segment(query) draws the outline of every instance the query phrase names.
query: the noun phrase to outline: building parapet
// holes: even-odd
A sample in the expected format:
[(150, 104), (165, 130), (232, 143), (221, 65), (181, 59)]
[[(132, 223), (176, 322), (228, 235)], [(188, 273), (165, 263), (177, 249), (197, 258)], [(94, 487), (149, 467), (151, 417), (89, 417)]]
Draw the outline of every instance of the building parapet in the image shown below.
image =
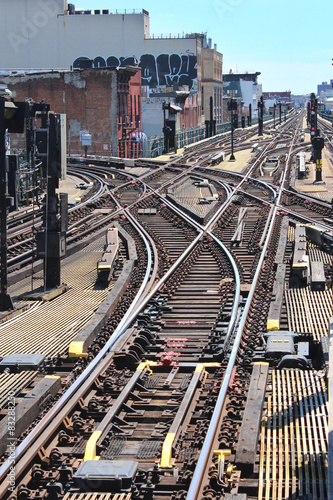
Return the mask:
[(42, 68), (22, 68), (18, 69), (10, 68), (1, 68), (0, 72), (0, 76), (2, 77), (11, 76), (24, 76), (25, 74), (29, 74), (30, 76), (34, 74), (49, 73), (61, 73), (72, 72), (73, 70), (69, 68), (54, 68), (50, 69)]
[(201, 34), (195, 33), (188, 34), (183, 32), (184, 33), (179, 33), (159, 34), (153, 34), (145, 36), (145, 39), (169, 39), (173, 38), (178, 39), (176, 38), (185, 39), (200, 39), (205, 35)]
[(87, 9), (88, 10), (80, 9), (76, 10), (68, 9), (65, 13), (65, 15), (118, 15), (135, 14), (139, 15), (143, 14), (149, 16), (149, 12), (144, 9), (112, 9), (114, 10), (104, 9), (100, 10), (100, 9), (91, 10)]

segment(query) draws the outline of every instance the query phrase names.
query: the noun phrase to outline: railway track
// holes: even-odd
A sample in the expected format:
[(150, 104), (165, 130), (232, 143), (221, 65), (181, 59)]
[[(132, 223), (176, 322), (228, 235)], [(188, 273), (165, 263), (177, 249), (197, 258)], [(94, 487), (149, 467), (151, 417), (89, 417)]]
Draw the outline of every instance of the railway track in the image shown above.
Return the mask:
[[(0, 471), (2, 496), (7, 499), (13, 492), (18, 500), (34, 498), (58, 498), (90, 500), (109, 495), (110, 500), (227, 498), (242, 494), (249, 498), (327, 498), (327, 379), (323, 338), (331, 301), (327, 288), (315, 294), (308, 286), (295, 287), (290, 262), (293, 251), (296, 223), (303, 221), (328, 227), (326, 220), (332, 215), (328, 205), (282, 191), (281, 184), (286, 188), (292, 167), (290, 159), (295, 150), (296, 133), (289, 132), (283, 137), (288, 153), (284, 164), (281, 160), (272, 184), (254, 178), (266, 156), (276, 148), (276, 138), (266, 141), (261, 153), (249, 163), (244, 174), (223, 172), (193, 164), (193, 157), (171, 166), (159, 165), (155, 172), (138, 170), (136, 179), (118, 179), (113, 193), (118, 222), (135, 241), (140, 265), (130, 277), (131, 286), (84, 354), (76, 363), (63, 355), (45, 368), (46, 373), (62, 380), (62, 390), (57, 389), (53, 405), (46, 405), (41, 416), (17, 442), (15, 490), (10, 492), (8, 478), (11, 461), (5, 453)], [(284, 289), (279, 324), (298, 334), (286, 336), (266, 331), (278, 279)], [(205, 211), (198, 201), (201, 196), (193, 184), (207, 178), (219, 201), (210, 201)], [(307, 248), (311, 259), (324, 261), (327, 271), (332, 267), (332, 257), (320, 243), (312, 243)], [(302, 314), (297, 311), (300, 304), (313, 304), (313, 311)], [(281, 354), (275, 343), (289, 344)], [(207, 143), (204, 152), (194, 153), (200, 157), (210, 152)]]

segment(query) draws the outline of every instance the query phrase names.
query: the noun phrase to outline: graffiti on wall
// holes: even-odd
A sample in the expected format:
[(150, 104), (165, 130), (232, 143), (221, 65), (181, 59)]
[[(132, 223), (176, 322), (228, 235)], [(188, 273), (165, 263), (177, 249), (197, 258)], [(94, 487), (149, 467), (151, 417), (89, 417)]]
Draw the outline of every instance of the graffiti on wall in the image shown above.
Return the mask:
[(161, 86), (172, 86), (175, 82), (181, 86), (187, 85), (192, 92), (197, 92), (197, 58), (193, 53), (185, 54), (168, 54), (164, 53), (157, 56), (150, 54), (142, 54), (140, 58), (132, 57), (119, 57), (111, 56), (106, 59), (100, 56), (93, 59), (84, 56), (76, 58), (73, 64), (73, 69), (82, 69), (108, 67), (122, 67), (130, 65), (141, 67), (142, 85), (154, 88)]

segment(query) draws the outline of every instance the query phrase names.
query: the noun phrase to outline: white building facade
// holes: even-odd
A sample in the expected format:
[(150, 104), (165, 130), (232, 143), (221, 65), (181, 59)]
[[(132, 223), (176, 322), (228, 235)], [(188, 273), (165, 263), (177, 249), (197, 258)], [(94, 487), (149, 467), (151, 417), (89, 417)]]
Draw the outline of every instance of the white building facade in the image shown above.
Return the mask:
[(131, 65), (141, 67), (142, 85), (152, 89), (162, 86), (171, 86), (176, 85), (189, 87), (190, 92), (197, 93), (198, 105), (198, 116), (202, 116), (201, 99), (201, 35), (191, 34), (176, 38), (158, 38), (150, 36), (149, 15), (147, 11), (120, 10), (109, 12), (108, 10), (78, 11), (65, 0), (2, 0), (0, 23), (0, 74), (6, 74), (13, 70), (30, 70), (114, 67)]
[(195, 35), (186, 35), (182, 38), (151, 38), (149, 30), (149, 13), (145, 11), (117, 11), (113, 13), (106, 11), (77, 11), (72, 16), (66, 0), (2, 0), (2, 14), (0, 18), (0, 71), (14, 69), (60, 69), (134, 65), (142, 68), (143, 85), (147, 85), (152, 88), (159, 85), (170, 85), (174, 82), (189, 86), (192, 91), (197, 91), (198, 49), (200, 53), (200, 42)]

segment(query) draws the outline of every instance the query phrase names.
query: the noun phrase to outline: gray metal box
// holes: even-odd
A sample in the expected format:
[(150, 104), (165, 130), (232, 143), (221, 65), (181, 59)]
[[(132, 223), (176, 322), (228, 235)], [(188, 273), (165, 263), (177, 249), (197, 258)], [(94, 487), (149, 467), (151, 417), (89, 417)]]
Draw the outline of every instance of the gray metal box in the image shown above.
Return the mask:
[(36, 353), (34, 354), (24, 354), (16, 353), (5, 356), (0, 363), (0, 372), (4, 372), (4, 370), (8, 369), (12, 372), (29, 371), (34, 370), (38, 370), (42, 364), (45, 358), (45, 355)]
[(73, 477), (75, 481), (80, 487), (94, 491), (101, 491), (120, 492), (130, 490), (139, 463), (135, 461), (115, 460), (88, 460), (83, 462)]
[(282, 332), (278, 332), (267, 336), (266, 353), (264, 354), (268, 357), (275, 356), (280, 354), (284, 355), (291, 354), (295, 354), (294, 343), (294, 339), (292, 335), (284, 334)]

